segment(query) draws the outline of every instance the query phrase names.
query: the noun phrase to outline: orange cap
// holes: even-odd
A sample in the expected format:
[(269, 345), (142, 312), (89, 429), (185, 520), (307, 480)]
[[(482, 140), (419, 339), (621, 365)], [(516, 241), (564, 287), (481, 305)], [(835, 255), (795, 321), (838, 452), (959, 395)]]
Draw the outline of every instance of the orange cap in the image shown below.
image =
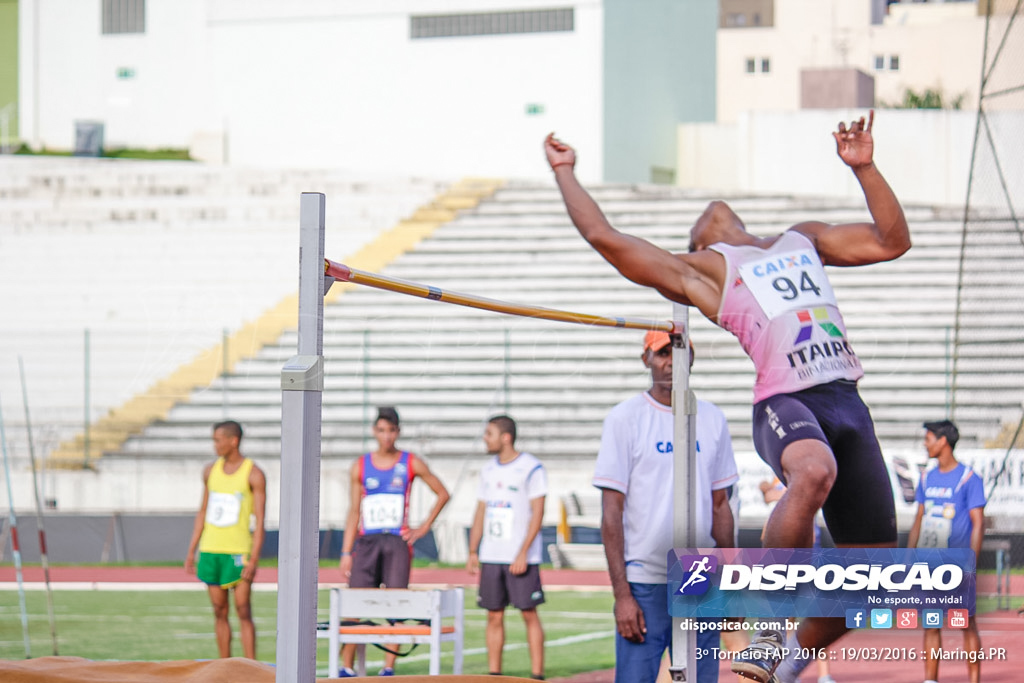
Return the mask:
[[(667, 345), (671, 343), (671, 338), (668, 332), (653, 330), (646, 333), (644, 338), (643, 353), (650, 349), (655, 353), (659, 351)], [(693, 357), (695, 354), (692, 339), (689, 339), (689, 346), (691, 357), (691, 367)]]
[(653, 330), (646, 333), (644, 340), (643, 351), (645, 352), (649, 349), (656, 352), (663, 348), (667, 345), (671, 343), (670, 335), (663, 331)]

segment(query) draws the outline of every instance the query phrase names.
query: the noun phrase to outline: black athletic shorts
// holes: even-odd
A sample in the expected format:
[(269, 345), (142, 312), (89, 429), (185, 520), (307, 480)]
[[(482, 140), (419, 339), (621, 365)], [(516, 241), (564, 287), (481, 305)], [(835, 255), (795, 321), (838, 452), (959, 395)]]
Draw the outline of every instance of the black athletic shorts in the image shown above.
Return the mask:
[(753, 406), (753, 433), (755, 449), (783, 483), (787, 483), (780, 462), (783, 450), (791, 443), (805, 439), (820, 440), (830, 447), (836, 463), (836, 480), (823, 507), (823, 514), (830, 533), (836, 544), (848, 545), (892, 543), (897, 539), (895, 504), (890, 480), (875, 433), (869, 410), (860, 398), (855, 382), (839, 380), (797, 392), (772, 396)]
[(528, 565), (525, 574), (515, 575), (509, 571), (510, 565), (500, 564), (480, 563), (480, 581), (477, 602), (480, 607), (489, 611), (502, 610), (509, 604), (523, 611), (534, 608), (545, 601), (540, 578), (539, 565)]
[(407, 588), (409, 583), (412, 553), (412, 547), (398, 535), (383, 533), (363, 535), (356, 540), (352, 552), (353, 559), (349, 584), (350, 588)]

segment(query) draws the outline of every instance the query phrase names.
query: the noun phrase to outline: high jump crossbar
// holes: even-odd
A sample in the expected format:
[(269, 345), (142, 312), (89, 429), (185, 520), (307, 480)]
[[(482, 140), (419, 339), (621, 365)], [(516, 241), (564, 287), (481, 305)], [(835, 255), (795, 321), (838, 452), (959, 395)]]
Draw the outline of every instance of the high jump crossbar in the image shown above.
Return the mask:
[[(675, 450), (673, 490), (693, 491), (696, 481), (696, 399), (689, 387), (688, 349), (687, 320), (688, 314), (685, 306), (674, 304), (673, 311), (674, 321), (658, 321), (635, 318), (608, 317), (506, 302), (479, 296), (444, 290), (431, 286), (360, 270), (325, 259), (325, 277), (407, 295), (505, 314), (571, 323), (608, 327), (664, 331), (673, 335), (673, 384), (674, 442), (686, 446)], [(673, 681), (696, 681), (696, 631), (682, 630), (682, 618), (672, 617), (673, 655), (669, 670)], [(697, 546), (696, 523), (696, 496), (689, 495), (681, 503), (677, 498), (673, 507), (673, 543), (674, 547), (693, 548)]]
[(472, 308), (518, 316), (585, 325), (630, 329), (663, 331), (672, 334), (681, 334), (684, 324), (672, 321), (660, 321), (630, 317), (613, 317), (566, 311), (531, 305), (512, 303), (480, 296), (445, 290), (432, 286), (357, 269), (325, 259), (325, 275), (346, 282)]

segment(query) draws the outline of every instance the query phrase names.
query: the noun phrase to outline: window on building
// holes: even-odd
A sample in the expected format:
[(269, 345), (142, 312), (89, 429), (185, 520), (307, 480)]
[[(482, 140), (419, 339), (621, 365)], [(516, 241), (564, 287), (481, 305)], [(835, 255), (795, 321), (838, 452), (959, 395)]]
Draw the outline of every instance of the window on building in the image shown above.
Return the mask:
[(877, 72), (885, 69), (886, 59), (884, 55), (876, 55), (874, 58), (874, 68)]
[(760, 69), (762, 73), (770, 73), (770, 58), (762, 58), (760, 63), (761, 69)]
[(756, 73), (756, 60), (752, 58), (748, 58), (746, 61), (746, 73)]
[(410, 38), (416, 39), (550, 32), (572, 32), (574, 28), (574, 8), (560, 8), (555, 9), (437, 15), (415, 15), (410, 17)]
[(145, 0), (102, 0), (102, 34), (145, 33)]
[(746, 15), (742, 13), (728, 13), (726, 19), (726, 23), (727, 27), (742, 27), (746, 25)]
[(889, 58), (889, 71), (899, 71), (900, 67), (900, 59), (898, 55), (891, 55)]

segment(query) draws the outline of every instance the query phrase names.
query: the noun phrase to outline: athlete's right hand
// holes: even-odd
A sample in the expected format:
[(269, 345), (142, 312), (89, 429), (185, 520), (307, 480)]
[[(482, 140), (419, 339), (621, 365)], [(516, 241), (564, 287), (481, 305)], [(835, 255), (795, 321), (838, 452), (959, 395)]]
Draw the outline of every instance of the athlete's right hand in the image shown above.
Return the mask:
[(621, 636), (630, 642), (639, 643), (644, 642), (646, 630), (646, 626), (643, 612), (636, 600), (631, 595), (630, 597), (616, 600), (614, 606), (614, 614), (618, 631)]
[(340, 571), (344, 580), (347, 582), (351, 574), (352, 564), (352, 555), (343, 555), (340, 560), (339, 565)]
[(466, 567), (467, 571), (472, 575), (477, 574), (479, 569), (479, 559), (477, 553), (470, 553), (470, 554), (467, 560)]
[(554, 133), (550, 133), (545, 139), (544, 145), (546, 156), (550, 166), (553, 170), (558, 166), (566, 165), (571, 168), (575, 166), (576, 156), (574, 149), (570, 146), (554, 137)]
[(186, 558), (184, 564), (184, 568), (187, 574), (195, 574), (196, 570), (194, 557), (190, 556)]

